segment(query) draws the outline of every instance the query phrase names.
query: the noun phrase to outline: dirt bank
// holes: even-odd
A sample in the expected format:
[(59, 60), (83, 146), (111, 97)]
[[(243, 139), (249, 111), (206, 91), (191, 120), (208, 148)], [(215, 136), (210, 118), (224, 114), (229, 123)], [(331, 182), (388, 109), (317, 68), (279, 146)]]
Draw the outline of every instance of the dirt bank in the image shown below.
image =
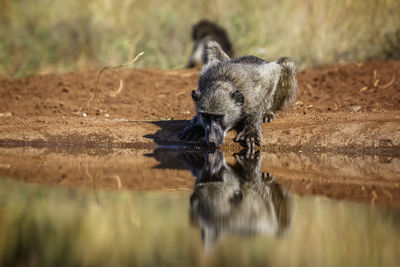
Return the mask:
[[(96, 91), (95, 86), (98, 72), (71, 73), (60, 75), (33, 76), (21, 79), (0, 81), (0, 142), (1, 146), (87, 144), (85, 145), (152, 147), (157, 144), (178, 145), (186, 145), (176, 138), (177, 133), (185, 126), (194, 113), (194, 109), (189, 92), (196, 87), (198, 76), (197, 70), (158, 71), (154, 70), (122, 70), (105, 72)], [(327, 66), (298, 73), (299, 93), (296, 103), (291, 107), (280, 113), (273, 123), (263, 125), (263, 150), (322, 150), (337, 151), (362, 150), (374, 153), (398, 153), (400, 144), (400, 61), (372, 61), (347, 65)], [(232, 143), (233, 133), (229, 134), (225, 148), (239, 149), (239, 145)], [(121, 79), (123, 83), (122, 89), (118, 92)]]

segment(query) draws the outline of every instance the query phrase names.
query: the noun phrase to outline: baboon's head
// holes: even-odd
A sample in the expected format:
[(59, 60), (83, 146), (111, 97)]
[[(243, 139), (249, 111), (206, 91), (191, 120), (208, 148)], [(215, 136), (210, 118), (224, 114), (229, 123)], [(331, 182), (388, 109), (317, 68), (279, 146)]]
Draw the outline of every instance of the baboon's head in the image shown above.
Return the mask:
[(241, 116), (242, 106), (244, 103), (244, 95), (238, 90), (237, 90), (231, 81), (225, 77), (216, 75), (212, 68), (218, 64), (230, 58), (224, 53), (219, 45), (213, 41), (208, 41), (205, 46), (204, 55), (204, 60), (206, 63), (201, 73), (199, 81), (199, 86), (197, 90), (192, 91), (192, 97), (196, 105), (196, 110), (199, 115), (200, 121), (205, 130), (206, 140), (209, 146), (213, 146), (218, 147), (222, 145), (227, 131), (233, 127)]
[(224, 141), (227, 132), (237, 121), (241, 114), (241, 107), (244, 102), (244, 97), (240, 92), (236, 90), (227, 82), (217, 82), (212, 85), (218, 88), (215, 90), (209, 91), (203, 95), (197, 90), (192, 92), (192, 97), (196, 104), (196, 108), (199, 115), (200, 121), (204, 128), (207, 144), (212, 147), (220, 147)]
[(241, 201), (243, 196), (241, 191), (239, 179), (230, 166), (227, 165), (222, 152), (217, 149), (216, 151), (210, 152), (206, 155), (204, 165), (201, 174), (196, 182), (195, 189), (191, 196), (190, 200), (192, 209), (197, 213), (199, 213), (213, 221), (229, 215)]

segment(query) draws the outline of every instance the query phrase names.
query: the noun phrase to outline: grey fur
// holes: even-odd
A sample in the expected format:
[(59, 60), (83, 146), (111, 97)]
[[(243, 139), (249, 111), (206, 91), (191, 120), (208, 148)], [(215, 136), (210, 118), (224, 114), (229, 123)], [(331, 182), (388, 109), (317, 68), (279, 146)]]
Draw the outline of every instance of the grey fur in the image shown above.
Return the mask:
[(293, 211), (293, 201), (290, 193), (278, 184), (270, 174), (261, 172), (261, 155), (258, 151), (249, 157), (244, 154), (235, 154), (236, 165), (227, 164), (221, 150), (216, 150), (205, 155), (203, 161), (195, 155), (187, 153), (181, 154), (180, 158), (184, 165), (190, 169), (193, 175), (197, 178), (194, 190), (190, 199), (192, 222), (197, 222), (203, 233), (203, 239), (206, 249), (213, 247), (219, 236), (228, 233), (252, 235), (264, 234), (278, 236), (282, 236), (290, 227)]
[(252, 55), (231, 60), (216, 42), (208, 41), (204, 47), (204, 60), (205, 64), (201, 72), (197, 90), (191, 93), (196, 105), (197, 115), (193, 118), (192, 122), (180, 135), (180, 139), (195, 140), (205, 135), (207, 143), (211, 146), (220, 146), (223, 142), (227, 131), (240, 125), (241, 129), (234, 141), (243, 141), (249, 149), (254, 149), (254, 145), (261, 145), (261, 123), (269, 121), (275, 118), (275, 113), (295, 100), (297, 89), (297, 84), (295, 72), (295, 64), (291, 59), (284, 57), (275, 62), (267, 62)]

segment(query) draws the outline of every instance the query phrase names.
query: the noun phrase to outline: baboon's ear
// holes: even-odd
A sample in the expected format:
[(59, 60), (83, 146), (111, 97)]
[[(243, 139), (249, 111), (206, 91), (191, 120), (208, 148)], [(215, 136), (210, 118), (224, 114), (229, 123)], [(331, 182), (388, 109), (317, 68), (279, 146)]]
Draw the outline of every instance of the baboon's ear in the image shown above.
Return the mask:
[(243, 94), (239, 91), (237, 90), (231, 94), (231, 96), (238, 105), (243, 105), (243, 104), (245, 100)]
[(210, 40), (208, 41), (207, 41), (204, 47), (203, 57), (203, 61), (205, 65), (206, 65), (223, 61), (228, 60), (230, 59), (228, 55), (225, 53), (217, 42)]
[(198, 101), (200, 97), (200, 92), (196, 90), (192, 90), (192, 98), (194, 101)]

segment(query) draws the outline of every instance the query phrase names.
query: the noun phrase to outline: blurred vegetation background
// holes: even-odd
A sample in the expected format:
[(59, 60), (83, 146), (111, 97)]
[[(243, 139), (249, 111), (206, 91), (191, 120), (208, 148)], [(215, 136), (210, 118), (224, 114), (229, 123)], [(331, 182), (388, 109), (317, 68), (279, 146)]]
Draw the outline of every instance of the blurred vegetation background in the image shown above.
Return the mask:
[(18, 77), (35, 74), (93, 69), (108, 65), (116, 65), (127, 62), (139, 52), (144, 51), (144, 56), (136, 63), (134, 67), (165, 69), (183, 67), (188, 59), (192, 46), (191, 35), (191, 26), (201, 19), (209, 19), (226, 27), (234, 43), (237, 55), (252, 54), (270, 61), (284, 55), (293, 57), (301, 69), (328, 63), (356, 61), (375, 58), (384, 59), (400, 58), (400, 0), (303, 0), (260, 1), (256, 0), (215, 0), (211, 1), (201, 0), (115, 0), (71, 0), (67, 1), (43, 0), (0, 0), (0, 77)]
[(244, 232), (229, 233), (238, 229), (226, 224), (227, 232), (223, 232), (214, 247), (206, 249), (203, 244), (200, 227), (197, 223), (190, 220), (190, 192), (162, 192), (96, 191), (96, 186), (91, 190), (48, 187), (0, 178), (0, 266), (212, 266), (399, 266), (400, 232), (398, 213), (394, 210), (364, 204), (334, 201), (324, 198), (294, 198), (294, 212), (289, 234), (279, 238), (265, 234), (246, 236)]

